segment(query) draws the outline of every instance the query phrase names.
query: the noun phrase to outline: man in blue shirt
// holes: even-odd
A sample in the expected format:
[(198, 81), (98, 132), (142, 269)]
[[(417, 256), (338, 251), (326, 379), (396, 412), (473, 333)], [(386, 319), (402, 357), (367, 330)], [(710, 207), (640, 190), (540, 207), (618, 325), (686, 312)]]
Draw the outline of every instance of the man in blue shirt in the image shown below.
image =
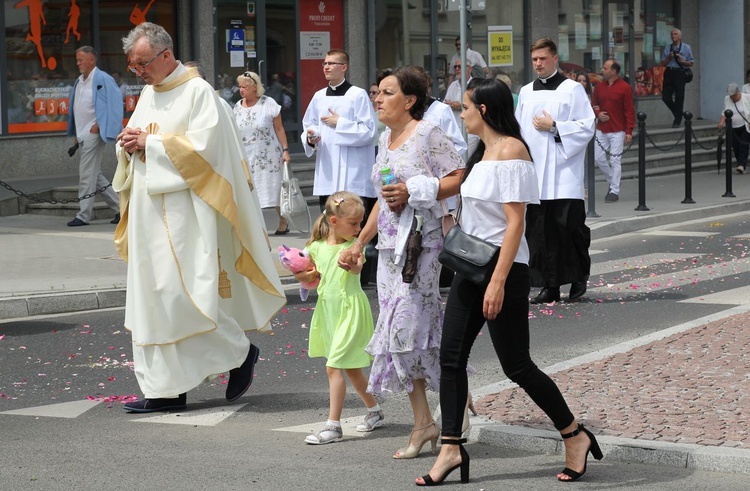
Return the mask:
[[(107, 205), (117, 213), (111, 223), (118, 223), (120, 218), (118, 197), (101, 171), (101, 162), (106, 145), (113, 142), (122, 130), (123, 110), (123, 94), (112, 76), (96, 68), (97, 54), (91, 46), (82, 46), (76, 50), (76, 63), (81, 73), (70, 92), (69, 101), (69, 116), (67, 134), (75, 137), (75, 144), (81, 148), (79, 171), (79, 197), (86, 196), (101, 188), (106, 187), (101, 195)], [(71, 227), (88, 225), (93, 213), (94, 196), (80, 201), (80, 211), (73, 220), (66, 224)]]
[(691, 48), (689, 45), (682, 42), (682, 34), (680, 30), (675, 28), (671, 32), (672, 44), (665, 47), (662, 60), (660, 65), (666, 66), (664, 77), (662, 93), (662, 99), (674, 116), (673, 128), (679, 127), (682, 121), (685, 90), (687, 79), (686, 69), (694, 66), (694, 60)]

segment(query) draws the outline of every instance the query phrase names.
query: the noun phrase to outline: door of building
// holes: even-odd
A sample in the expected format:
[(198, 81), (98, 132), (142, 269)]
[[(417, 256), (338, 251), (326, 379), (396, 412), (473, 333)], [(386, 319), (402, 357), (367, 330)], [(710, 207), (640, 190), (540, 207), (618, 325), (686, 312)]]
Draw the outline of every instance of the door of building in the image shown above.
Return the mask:
[[(220, 94), (232, 104), (240, 98), (236, 78), (245, 71), (251, 71), (258, 74), (266, 90), (266, 95), (272, 98), (282, 107), (281, 114), (291, 152), (301, 151), (299, 135), (301, 131), (300, 100), (298, 86), (298, 41), (296, 29), (297, 21), (297, 9), (295, 1), (239, 0), (217, 0), (217, 38), (218, 55), (216, 65), (217, 83), (220, 88)], [(238, 29), (244, 45), (232, 48), (232, 36)]]

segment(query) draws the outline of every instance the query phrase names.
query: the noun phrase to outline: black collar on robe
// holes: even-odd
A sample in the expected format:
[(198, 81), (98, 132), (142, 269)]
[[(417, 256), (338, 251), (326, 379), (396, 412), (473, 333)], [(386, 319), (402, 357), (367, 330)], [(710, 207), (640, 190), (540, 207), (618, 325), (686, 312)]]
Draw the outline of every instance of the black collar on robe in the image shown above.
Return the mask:
[(346, 79), (341, 84), (334, 88), (328, 85), (326, 92), (326, 96), (344, 96), (345, 94), (352, 86)]
[(556, 90), (566, 78), (558, 69), (555, 74), (551, 76), (545, 80), (538, 78), (533, 82), (533, 91), (542, 90)]

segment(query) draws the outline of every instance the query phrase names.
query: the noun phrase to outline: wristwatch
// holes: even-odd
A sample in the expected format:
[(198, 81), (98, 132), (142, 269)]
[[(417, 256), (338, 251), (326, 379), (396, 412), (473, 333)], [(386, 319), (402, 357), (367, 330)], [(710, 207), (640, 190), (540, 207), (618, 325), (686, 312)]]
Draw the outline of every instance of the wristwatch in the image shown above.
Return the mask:
[(552, 123), (552, 125), (549, 130), (550, 133), (554, 134), (557, 132), (556, 123), (554, 120)]

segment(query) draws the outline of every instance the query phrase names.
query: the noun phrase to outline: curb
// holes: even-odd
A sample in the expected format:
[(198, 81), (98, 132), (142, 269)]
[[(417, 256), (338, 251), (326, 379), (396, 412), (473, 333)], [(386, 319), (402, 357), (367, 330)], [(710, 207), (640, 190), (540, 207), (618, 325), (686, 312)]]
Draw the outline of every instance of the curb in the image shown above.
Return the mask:
[[(597, 436), (597, 440), (605, 455), (605, 459), (631, 463), (640, 463), (652, 465), (665, 465), (698, 470), (742, 474), (750, 474), (750, 450), (731, 448), (700, 446), (702, 445), (660, 442), (605, 436)], [(494, 423), (482, 418), (474, 417), (481, 420), (478, 424), (472, 421), (469, 438), (475, 442), (524, 450), (532, 452), (564, 455), (564, 444), (557, 432)]]
[(40, 294), (18, 297), (0, 298), (0, 320), (64, 313), (111, 308), (125, 306), (125, 289), (83, 291), (51, 294)]
[[(113, 308), (120, 308), (125, 306), (126, 294), (126, 288), (118, 289), (81, 291), (48, 294), (31, 294), (24, 296), (0, 297), (0, 322), (15, 319), (21, 319), (34, 316), (75, 313), (79, 312)], [(298, 288), (298, 284), (293, 276), (280, 278), (284, 290)]]
[(607, 238), (618, 235), (664, 225), (674, 225), (692, 220), (733, 214), (750, 210), (750, 199), (745, 199), (725, 204), (712, 205), (671, 212), (659, 212), (654, 214), (627, 218), (615, 219), (611, 221), (606, 221), (591, 219), (589, 226), (592, 240)]

